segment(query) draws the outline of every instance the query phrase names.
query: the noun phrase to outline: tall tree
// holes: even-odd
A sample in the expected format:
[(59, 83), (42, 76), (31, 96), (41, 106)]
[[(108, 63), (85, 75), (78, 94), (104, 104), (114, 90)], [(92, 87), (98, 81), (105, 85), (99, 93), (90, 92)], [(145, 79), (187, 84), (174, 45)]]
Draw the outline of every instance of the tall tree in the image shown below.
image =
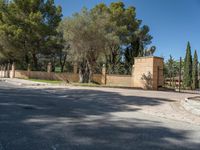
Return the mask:
[(119, 3), (111, 3), (111, 5), (110, 6), (106, 6), (106, 5), (102, 3), (95, 6), (91, 11), (93, 17), (98, 18), (104, 18), (103, 24), (105, 39), (106, 39), (104, 49), (104, 57), (107, 69), (107, 73), (112, 74), (117, 73), (121, 73), (123, 69), (122, 64), (122, 46), (121, 48), (122, 40), (122, 36), (125, 37), (125, 33), (127, 30), (126, 28), (125, 30), (125, 25), (120, 21), (116, 18), (120, 18), (120, 20), (124, 20), (127, 15), (126, 16), (124, 12), (125, 12), (124, 4), (121, 2), (117, 2)]
[(194, 55), (193, 62), (192, 66), (193, 64), (192, 77), (192, 88), (194, 89), (198, 88), (198, 59), (197, 52), (195, 49)]
[(170, 86), (174, 86), (176, 85), (171, 83), (174, 83), (174, 78), (177, 77), (179, 71), (179, 67), (180, 63), (179, 61), (174, 60), (174, 58), (170, 55), (169, 59), (167, 61), (164, 65), (164, 74), (167, 79), (168, 77), (170, 81), (169, 85), (170, 83)]
[(189, 88), (191, 88), (192, 80), (192, 62), (191, 47), (189, 41), (187, 44), (186, 54), (184, 62), (185, 62), (184, 65), (184, 70), (183, 79), (183, 83), (184, 87)]
[(134, 58), (140, 56), (146, 56), (153, 55), (154, 51), (155, 53), (156, 48), (157, 47), (153, 46), (149, 48), (146, 47), (150, 44), (151, 44), (152, 37), (149, 33), (150, 30), (148, 26), (147, 25), (141, 26), (142, 22), (142, 20), (140, 20), (136, 19), (136, 15), (135, 8), (129, 8), (130, 10), (132, 9), (132, 13), (134, 9), (134, 13), (132, 15), (132, 24), (130, 29), (129, 24), (128, 27), (127, 27), (129, 35), (126, 37), (128, 37), (126, 42), (127, 42), (126, 48), (125, 48), (124, 52), (125, 66), (129, 73), (131, 73), (131, 70), (134, 63)]
[[(124, 73), (129, 74), (131, 73), (132, 66), (134, 62), (134, 57), (141, 56), (151, 55), (155, 50), (155, 46), (147, 50), (146, 46), (151, 43), (152, 38), (149, 34), (149, 27), (145, 25), (141, 27), (142, 21), (137, 19), (136, 16), (136, 11), (135, 7), (125, 7), (124, 3), (122, 2), (112, 2), (109, 7), (102, 3), (96, 6), (93, 10), (93, 11), (98, 12), (98, 16), (104, 12), (108, 12), (110, 16), (110, 20), (108, 25), (107, 23), (107, 32), (110, 34), (115, 33), (114, 36), (108, 36), (112, 38), (107, 39), (111, 42), (107, 42), (106, 56), (106, 60), (108, 72), (117, 73), (115, 69), (113, 68), (121, 68), (122, 64), (125, 64), (124, 70), (128, 70)], [(121, 54), (121, 58), (120, 62), (115, 60), (120, 60), (118, 54)]]
[[(123, 2), (115, 2), (108, 6), (102, 3), (96, 6), (90, 10), (84, 9), (79, 13), (77, 13), (71, 17), (63, 20), (65, 28), (64, 29), (64, 37), (65, 41), (69, 41), (70, 47), (70, 55), (72, 56), (73, 60), (78, 62), (80, 71), (79, 73), (81, 82), (90, 82), (95, 69), (98, 64), (106, 63), (108, 73), (119, 73), (123, 72), (124, 68), (125, 61), (124, 52), (133, 43), (135, 48), (133, 53), (137, 53), (138, 54), (133, 56), (138, 56), (140, 52), (144, 55), (148, 55), (152, 53), (156, 49), (154, 48), (144, 51), (145, 47), (150, 41), (152, 37), (148, 33), (150, 29), (146, 26), (141, 27), (141, 20), (136, 19), (135, 7), (130, 7), (126, 8)], [(138, 48), (134, 43), (135, 39), (138, 43)], [(128, 65), (132, 67), (132, 63), (127, 63)], [(126, 53), (127, 58), (130, 53)], [(132, 58), (128, 59), (132, 62)], [(139, 48), (141, 51), (137, 52)], [(130, 50), (131, 54), (133, 52)], [(127, 72), (131, 72), (131, 70)]]
[(92, 78), (92, 74), (93, 74), (98, 61), (100, 59), (105, 48), (105, 43), (107, 40), (105, 34), (105, 25), (107, 20), (106, 16), (96, 16), (86, 9), (83, 9), (81, 12), (76, 14), (70, 18), (66, 18), (64, 21), (65, 26), (66, 26), (64, 30), (64, 37), (66, 41), (69, 41), (70, 45), (70, 52), (72, 60), (78, 63), (79, 67), (80, 82), (91, 82)]
[(172, 84), (171, 85), (172, 82), (172, 78), (174, 74), (174, 70), (175, 72), (174, 67), (175, 62), (172, 56), (170, 54), (170, 57), (167, 63), (168, 65), (168, 70), (170, 81), (170, 87)]
[(4, 5), (0, 5), (0, 6), (4, 11), (1, 12), (0, 19), (0, 28), (1, 38), (0, 36), (1, 44), (3, 45), (5, 53), (6, 53), (21, 61), (25, 60), (26, 63), (32, 63), (35, 69), (39, 68), (38, 67), (38, 60), (39, 56), (47, 51), (57, 48), (57, 41), (56, 37), (58, 33), (56, 29), (58, 25), (61, 20), (61, 7), (56, 7), (53, 0), (32, 0), (34, 1), (26, 0), (18, 0), (6, 1), (2, 0)]

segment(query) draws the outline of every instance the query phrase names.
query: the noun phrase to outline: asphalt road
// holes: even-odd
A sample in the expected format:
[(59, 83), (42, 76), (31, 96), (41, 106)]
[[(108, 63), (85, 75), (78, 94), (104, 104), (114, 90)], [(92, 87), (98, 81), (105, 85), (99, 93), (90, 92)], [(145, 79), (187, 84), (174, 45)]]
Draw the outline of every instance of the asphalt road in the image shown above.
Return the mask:
[(111, 92), (99, 90), (75, 89), (38, 89), (24, 88), (19, 86), (15, 86), (0, 82), (0, 150), (200, 150), (200, 126), (195, 125), (179, 121), (170, 120), (139, 112), (138, 109), (132, 109), (125, 107), (128, 105), (150, 105), (152, 106), (161, 104), (161, 100), (152, 98), (131, 96), (126, 96), (122, 95), (117, 92)]

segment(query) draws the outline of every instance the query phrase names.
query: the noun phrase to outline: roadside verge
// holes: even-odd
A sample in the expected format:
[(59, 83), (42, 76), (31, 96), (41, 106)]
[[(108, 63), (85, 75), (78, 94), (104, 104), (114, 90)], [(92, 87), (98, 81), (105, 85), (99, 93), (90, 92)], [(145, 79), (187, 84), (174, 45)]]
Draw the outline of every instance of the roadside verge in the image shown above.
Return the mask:
[(200, 116), (200, 96), (196, 97), (190, 97), (185, 99), (181, 101), (181, 105), (185, 108), (184, 109), (195, 115)]
[(0, 78), (1, 81), (14, 85), (29, 86), (46, 86), (51, 85), (51, 84), (39, 82), (32, 81), (28, 80), (20, 79), (13, 78), (15, 79), (6, 78), (2, 78), (1, 80)]

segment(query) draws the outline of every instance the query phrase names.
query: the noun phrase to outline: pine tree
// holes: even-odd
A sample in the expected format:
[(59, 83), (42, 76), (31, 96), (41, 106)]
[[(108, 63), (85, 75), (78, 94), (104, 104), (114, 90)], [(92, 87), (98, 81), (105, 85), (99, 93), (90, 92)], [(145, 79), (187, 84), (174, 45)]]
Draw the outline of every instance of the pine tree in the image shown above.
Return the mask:
[(32, 0), (34, 1), (26, 0), (14, 0), (10, 1), (6, 0), (0, 0), (0, 45), (3, 45), (7, 55), (9, 54), (10, 58), (16, 58), (20, 62), (25, 60), (26, 64), (32, 63), (34, 68), (37, 69), (39, 68), (38, 63), (39, 55), (44, 54), (49, 55), (53, 53), (53, 51), (57, 50), (58, 45), (57, 38), (58, 34), (57, 28), (61, 20), (62, 14), (62, 10), (60, 6), (56, 6), (53, 0)]
[(170, 82), (170, 87), (172, 84), (171, 85), (172, 82), (172, 78), (174, 74), (174, 66), (175, 62), (173, 57), (170, 55), (170, 57), (167, 63), (168, 67), (169, 74)]
[(198, 63), (198, 88), (200, 88), (200, 83), (199, 79), (200, 73), (200, 63)]
[(192, 80), (192, 63), (191, 48), (189, 41), (187, 45), (185, 60), (184, 69), (183, 79), (183, 83), (184, 87), (189, 88), (191, 88)]
[(194, 89), (198, 88), (198, 59), (197, 52), (195, 49), (193, 61), (192, 76), (192, 89)]

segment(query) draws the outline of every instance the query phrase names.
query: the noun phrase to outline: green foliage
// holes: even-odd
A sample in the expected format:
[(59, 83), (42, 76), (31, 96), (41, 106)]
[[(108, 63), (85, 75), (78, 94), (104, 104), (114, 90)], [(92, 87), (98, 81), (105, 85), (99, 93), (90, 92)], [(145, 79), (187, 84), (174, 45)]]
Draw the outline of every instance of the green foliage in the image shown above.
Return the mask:
[(90, 77), (93, 73), (98, 64), (102, 64), (105, 63), (107, 67), (107, 72), (110, 74), (122, 74), (120, 73), (131, 74), (132, 66), (134, 62), (134, 57), (141, 56), (152, 55), (155, 50), (155, 46), (149, 49), (145, 49), (147, 45), (151, 43), (152, 37), (148, 34), (149, 30), (148, 26), (141, 26), (141, 20), (136, 19), (136, 13), (134, 7), (130, 7), (126, 8), (123, 2), (117, 2), (109, 4), (111, 5), (109, 7), (102, 3), (97, 5), (91, 10), (84, 9), (79, 13), (74, 14), (71, 18), (65, 18), (62, 22), (63, 26), (64, 40), (69, 42), (66, 44), (70, 44), (70, 50), (71, 60), (79, 63), (80, 74), (86, 79), (81, 81), (86, 82), (90, 81)]
[(192, 89), (194, 89), (198, 88), (198, 59), (197, 52), (195, 49), (194, 55), (193, 62), (192, 66), (193, 64), (192, 71)]
[(38, 67), (38, 56), (44, 54), (49, 53), (53, 54), (54, 50), (58, 48), (57, 42), (57, 38), (55, 38), (58, 34), (57, 29), (56, 31), (58, 25), (61, 20), (61, 7), (56, 7), (53, 0), (46, 0), (48, 1), (40, 0), (32, 0), (34, 1), (27, 0), (23, 0), (3, 1), (1, 0), (0, 5), (2, 11), (0, 15), (0, 45), (2, 45), (1, 53), (3, 53), (6, 58), (10, 61), (17, 61), (20, 63), (32, 63), (35, 69), (39, 68)]
[(91, 77), (94, 72), (97, 65), (101, 62), (103, 58), (102, 55), (104, 54), (106, 45), (106, 41), (108, 41), (106, 31), (106, 24), (108, 24), (108, 21), (106, 13), (104, 14), (98, 15), (93, 11), (88, 11), (87, 9), (83, 9), (80, 13), (76, 13), (73, 17), (64, 19), (62, 23), (66, 27), (63, 30), (64, 36), (64, 40), (69, 42), (70, 46), (70, 50), (71, 60), (78, 63), (79, 64), (80, 76), (82, 76), (81, 81), (82, 82), (91, 82)]
[(111, 54), (107, 56), (107, 64), (106, 69), (107, 67), (107, 73), (110, 74), (122, 74), (126, 72), (125, 67), (124, 69), (124, 65), (122, 61), (122, 55), (120, 50), (118, 49), (120, 48), (116, 48), (114, 52), (114, 49)]
[(172, 83), (173, 79), (179, 75), (179, 72), (180, 62), (175, 60), (174, 59), (170, 54), (170, 57), (164, 65), (164, 74), (165, 78), (169, 78), (170, 82), (170, 86), (172, 86)]
[(68, 64), (69, 67), (73, 62), (78, 63), (81, 82), (91, 82), (92, 73), (98, 72), (101, 65), (106, 64), (108, 74), (130, 74), (134, 63), (134, 57), (141, 56), (146, 56), (153, 55), (156, 48), (154, 46), (149, 48), (147, 47), (151, 42), (152, 38), (149, 34), (149, 26), (143, 25), (141, 20), (137, 19), (135, 7), (126, 7), (123, 2), (113, 2), (108, 6), (103, 3), (98, 4), (93, 8), (88, 11), (85, 7), (81, 12), (75, 13), (72, 17), (64, 18), (61, 22), (62, 12), (61, 7), (55, 5), (53, 0), (14, 0), (10, 1), (6, 0), (0, 0), (0, 54), (1, 62), (11, 62), (15, 61), (20, 68), (26, 69), (29, 63), (34, 70), (40, 69), (46, 71), (45, 63), (51, 62), (54, 70), (55, 66), (60, 66), (62, 72)]
[(184, 87), (189, 88), (191, 88), (192, 82), (192, 62), (191, 47), (189, 41), (187, 45), (185, 60), (183, 61), (185, 62), (184, 67), (183, 82)]
[(140, 56), (147, 56), (152, 55), (155, 51), (156, 50), (155, 46), (152, 46), (152, 47), (148, 49), (146, 46), (150, 44), (152, 39), (152, 36), (149, 35), (149, 28), (147, 25), (141, 26), (142, 22), (142, 21), (137, 19), (136, 16), (135, 8), (134, 7), (130, 7), (126, 9), (125, 9), (124, 5), (118, 5), (118, 7), (121, 6), (122, 8), (120, 9), (122, 14), (123, 17), (124, 15), (124, 19), (120, 20), (116, 18), (114, 19), (121, 21), (121, 23), (120, 24), (127, 29), (122, 31), (124, 32), (120, 33), (121, 41), (124, 47), (125, 47), (123, 51), (124, 51), (124, 55), (125, 65), (126, 74), (130, 74), (134, 63), (134, 58)]

